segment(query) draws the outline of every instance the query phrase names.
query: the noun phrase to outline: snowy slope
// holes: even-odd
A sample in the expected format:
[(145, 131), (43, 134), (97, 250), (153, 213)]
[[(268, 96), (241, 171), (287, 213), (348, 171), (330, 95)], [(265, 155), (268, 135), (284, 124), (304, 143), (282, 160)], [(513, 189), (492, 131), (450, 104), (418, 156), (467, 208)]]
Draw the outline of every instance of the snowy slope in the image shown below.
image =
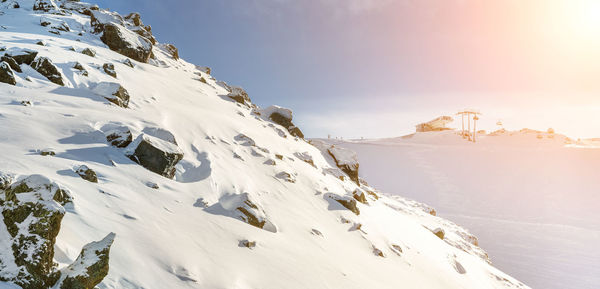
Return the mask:
[[(600, 287), (600, 250), (597, 246), (600, 242), (600, 220), (598, 212), (600, 205), (600, 174), (597, 167), (600, 162), (600, 150), (596, 139), (572, 141), (563, 135), (529, 130), (518, 131), (479, 136), (476, 144), (464, 140), (454, 132), (441, 132), (419, 133), (410, 137), (359, 141), (331, 141), (342, 147), (357, 151), (361, 165), (361, 175), (381, 190), (419, 200), (435, 207), (439, 216), (446, 217), (469, 228), (479, 239), (479, 244), (489, 252), (494, 265), (508, 272), (534, 288), (560, 289), (565, 288), (591, 289)], [(403, 176), (401, 182), (394, 181), (397, 176)]]
[[(33, 174), (43, 175), (69, 192), (74, 201), (63, 206), (66, 211), (55, 245), (54, 260), (60, 269), (68, 270), (86, 244), (116, 234), (110, 253), (110, 271), (97, 288), (485, 288), (528, 288), (518, 281), (491, 266), (474, 236), (450, 222), (431, 215), (431, 208), (397, 197), (387, 197), (365, 184), (359, 186), (343, 175), (329, 156), (305, 141), (292, 136), (282, 127), (259, 115), (255, 106), (237, 103), (228, 97), (228, 88), (194, 65), (177, 59), (160, 42), (153, 46), (154, 59), (146, 63), (131, 60), (133, 67), (124, 62), (128, 58), (108, 48), (93, 31), (89, 16), (74, 11), (60, 12), (59, 3), (47, 13), (32, 10), (35, 1), (18, 0), (18, 9), (8, 1), (0, 4), (0, 46), (8, 52), (16, 53), (24, 49), (36, 51), (56, 65), (65, 86), (58, 86), (26, 64), (19, 65), (23, 72), (15, 72), (16, 86), (0, 83), (0, 176), (9, 176), (13, 183)], [(184, 158), (177, 164), (174, 179), (169, 179), (146, 169), (125, 156), (132, 149), (112, 146), (105, 137), (122, 127), (129, 128), (134, 139), (143, 133), (161, 149), (181, 151)], [(10, 247), (12, 239), (0, 221), (0, 280), (14, 275), (16, 268)], [(130, 95), (128, 109), (109, 102), (105, 87), (96, 89), (101, 82), (119, 83)], [(356, 191), (369, 193), (363, 203), (354, 201), (360, 212), (357, 216), (337, 200), (351, 202)], [(76, 172), (83, 164), (97, 173), (97, 183), (84, 180)], [(264, 227), (258, 229), (238, 208), (246, 208)], [(113, 63), (117, 77), (110, 76), (103, 67)], [(69, 31), (49, 32), (55, 24), (69, 27)], [(0, 288), (19, 288), (10, 282), (0, 282)], [(80, 53), (87, 48), (95, 50), (95, 57)], [(443, 240), (432, 232), (444, 231)], [(74, 67), (78, 62), (88, 73)], [(127, 29), (126, 37), (137, 37)]]

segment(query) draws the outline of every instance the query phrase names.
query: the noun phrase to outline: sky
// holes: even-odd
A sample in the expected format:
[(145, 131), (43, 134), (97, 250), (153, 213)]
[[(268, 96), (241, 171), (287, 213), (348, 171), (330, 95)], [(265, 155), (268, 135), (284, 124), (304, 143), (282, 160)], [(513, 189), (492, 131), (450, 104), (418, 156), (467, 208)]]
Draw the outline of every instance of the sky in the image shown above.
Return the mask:
[(600, 137), (600, 0), (503, 0), (493, 1), (471, 0), (184, 0), (162, 1), (140, 0), (90, 0), (100, 6), (123, 13), (140, 12), (145, 24), (150, 24), (159, 42), (176, 44), (181, 57), (194, 64), (211, 67), (216, 78), (245, 88), (254, 102), (262, 107), (274, 104), (293, 109), (295, 122), (308, 137), (333, 137), (356, 138), (394, 137), (414, 132), (414, 125), (442, 115), (452, 115), (461, 109), (472, 108), (482, 112), (478, 126), (489, 131), (498, 129), (497, 122), (501, 121), (507, 129), (530, 128), (544, 130), (551, 127), (574, 138)]

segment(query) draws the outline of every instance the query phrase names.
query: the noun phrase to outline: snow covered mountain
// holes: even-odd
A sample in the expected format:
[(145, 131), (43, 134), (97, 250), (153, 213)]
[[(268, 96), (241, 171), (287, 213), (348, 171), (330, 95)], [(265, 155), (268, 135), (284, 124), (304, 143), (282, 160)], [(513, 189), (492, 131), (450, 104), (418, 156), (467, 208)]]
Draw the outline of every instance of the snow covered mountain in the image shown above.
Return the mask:
[(317, 141), (310, 143), (304, 140), (301, 130), (292, 123), (292, 111), (275, 106), (262, 109), (253, 104), (244, 90), (214, 79), (209, 68), (196, 66), (179, 58), (176, 46), (159, 43), (137, 13), (124, 16), (82, 2), (48, 0), (3, 0), (0, 5), (0, 211), (0, 288), (295, 288), (529, 288), (492, 266), (484, 250), (478, 247), (477, 238), (461, 227), (435, 216), (435, 210), (417, 202), (380, 193), (358, 177), (359, 164), (352, 152)]

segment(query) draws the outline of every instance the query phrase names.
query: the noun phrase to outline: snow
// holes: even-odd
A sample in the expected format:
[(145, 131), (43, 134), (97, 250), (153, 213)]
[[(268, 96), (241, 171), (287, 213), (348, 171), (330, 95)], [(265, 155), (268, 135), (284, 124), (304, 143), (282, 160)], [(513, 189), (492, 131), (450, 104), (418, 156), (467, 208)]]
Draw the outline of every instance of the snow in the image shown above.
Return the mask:
[(600, 162), (600, 151), (593, 140), (574, 141), (563, 135), (524, 129), (520, 131), (508, 131), (494, 135), (479, 135), (476, 143), (468, 142), (452, 131), (419, 133), (408, 137), (375, 140), (329, 141), (357, 152), (360, 160), (360, 175), (382, 191), (397, 194), (424, 202), (435, 208), (438, 214), (468, 228), (478, 237), (480, 245), (487, 250), (494, 265), (508, 272), (533, 288), (597, 288), (600, 283), (600, 250), (597, 246), (600, 242), (600, 221), (597, 210), (600, 205), (600, 176), (597, 167)]
[[(21, 1), (22, 9), (3, 10), (0, 19), (0, 42), (9, 49), (31, 49), (52, 60), (62, 73), (66, 87), (59, 87), (24, 64), (22, 73), (16, 73), (17, 86), (0, 84), (0, 171), (20, 179), (38, 173), (71, 192), (73, 203), (68, 205), (55, 246), (55, 260), (62, 270), (75, 261), (84, 245), (114, 232), (116, 236), (110, 255), (110, 271), (98, 289), (119, 288), (382, 288), (528, 288), (487, 263), (484, 250), (472, 244), (468, 231), (427, 212), (426, 206), (401, 198), (380, 194), (378, 201), (370, 196), (367, 204), (358, 203), (360, 216), (344, 208), (334, 198), (351, 200), (355, 190), (377, 191), (370, 187), (339, 178), (336, 174), (343, 174), (327, 154), (301, 139), (288, 137), (276, 126), (254, 115), (251, 108), (228, 100), (228, 88), (209, 76), (204, 83), (196, 80), (198, 71), (195, 65), (155, 52), (157, 65), (138, 63), (133, 68), (122, 63), (126, 57), (108, 49), (92, 31), (88, 17), (75, 12), (71, 15), (50, 15), (31, 12), (32, 1)], [(128, 158), (127, 153), (144, 138), (167, 151), (176, 151), (185, 154), (172, 181), (149, 171)], [(128, 109), (115, 106), (91, 89), (99, 83), (116, 81), (101, 70), (103, 63), (113, 63), (118, 76), (117, 81), (132, 95)], [(128, 148), (116, 148), (106, 142), (105, 131), (117, 127), (128, 127), (137, 140)], [(234, 210), (248, 199), (256, 206), (255, 214), (268, 222), (262, 230), (241, 220)], [(41, 15), (67, 22), (72, 31), (56, 35), (39, 25)], [(84, 165), (103, 177), (94, 183), (83, 180), (72, 169)], [(3, 263), (11, 267), (5, 228), (0, 225), (0, 256)], [(356, 160), (349, 152), (341, 149), (335, 151), (345, 163)], [(90, 72), (87, 77), (75, 72), (73, 66), (78, 61)], [(438, 227), (445, 229), (446, 237), (443, 241), (430, 231)], [(54, 148), (56, 156), (40, 156), (39, 149)], [(257, 243), (252, 250), (239, 246), (240, 239)], [(98, 53), (93, 58), (77, 52), (91, 47)], [(391, 179), (400, 183), (409, 182), (397, 174)], [(20, 101), (31, 101), (35, 106), (22, 106)], [(48, 44), (44, 47), (34, 44), (40, 39)], [(0, 281), (0, 288), (13, 286)], [(305, 163), (312, 158), (314, 166)], [(277, 159), (274, 165), (266, 161)]]

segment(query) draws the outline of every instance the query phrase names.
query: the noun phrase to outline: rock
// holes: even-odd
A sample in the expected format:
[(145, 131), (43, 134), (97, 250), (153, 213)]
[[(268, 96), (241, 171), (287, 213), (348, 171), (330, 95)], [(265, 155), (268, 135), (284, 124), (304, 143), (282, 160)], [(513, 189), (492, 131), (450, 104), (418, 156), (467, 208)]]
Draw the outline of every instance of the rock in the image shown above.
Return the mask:
[(117, 73), (116, 73), (114, 65), (111, 63), (106, 63), (103, 65), (103, 69), (105, 73), (115, 78), (117, 78)]
[(99, 241), (90, 243), (84, 246), (77, 259), (65, 269), (61, 270), (62, 275), (57, 287), (61, 289), (92, 289), (102, 281), (109, 271), (109, 258), (110, 250), (115, 238), (115, 233), (109, 233), (106, 237)]
[(293, 154), (299, 159), (309, 164), (314, 167), (316, 167), (314, 163), (313, 157), (307, 152), (304, 152), (302, 153), (297, 152)]
[(239, 247), (245, 247), (251, 249), (255, 248), (256, 246), (256, 241), (242, 240), (240, 240), (238, 244)]
[(134, 68), (135, 64), (134, 66), (133, 62), (131, 62), (131, 60), (127, 58), (128, 59), (123, 60), (122, 63), (132, 68)]
[(260, 110), (261, 115), (282, 126), (287, 129), (290, 134), (295, 137), (304, 138), (304, 136), (300, 129), (295, 126), (292, 121), (292, 111), (289, 109), (274, 105), (267, 108)]
[(296, 181), (295, 177), (291, 174), (286, 172), (281, 172), (275, 175), (276, 178), (283, 180), (290, 183), (295, 183)]
[(240, 87), (234, 87), (236, 86), (232, 87), (230, 93), (226, 96), (239, 103), (248, 106), (252, 105), (251, 101), (248, 95), (244, 89)]
[(76, 171), (77, 174), (82, 178), (90, 182), (96, 183), (98, 182), (97, 173), (85, 165), (81, 165)]
[(118, 83), (110, 82), (102, 82), (97, 84), (92, 91), (97, 94), (105, 98), (109, 101), (121, 107), (126, 108), (128, 107), (130, 96), (127, 90)]
[(275, 154), (275, 157), (280, 160), (283, 160), (283, 155), (279, 154)]
[(16, 80), (14, 76), (14, 74), (8, 62), (3, 61), (1, 62), (0, 63), (0, 82), (12, 85), (16, 85)]
[(21, 49), (23, 50), (19, 50), (5, 53), (5, 57), (6, 56), (13, 58), (19, 65), (24, 64), (30, 65), (34, 61), (37, 56), (38, 52), (26, 49)]
[(36, 42), (37, 45), (42, 46), (46, 46), (46, 43), (44, 41), (40, 40), (41, 41)]
[(174, 45), (170, 44), (166, 44), (165, 43), (164, 48), (171, 57), (175, 60), (179, 60), (179, 57), (178, 50)]
[(143, 26), (143, 25), (140, 14), (136, 12), (133, 12), (126, 16), (125, 17), (126, 20), (130, 20), (131, 21), (133, 25), (138, 26)]
[(85, 69), (81, 63), (77, 62), (73, 67), (75, 69), (79, 70), (81, 74), (81, 75), (86, 76), (90, 75), (89, 74), (87, 70)]
[(175, 166), (179, 161), (183, 159), (183, 153), (177, 145), (149, 135), (142, 133), (126, 149), (126, 154), (130, 159), (151, 171), (166, 177), (169, 178), (173, 178), (176, 171)]
[(69, 193), (48, 179), (40, 175), (31, 175), (22, 180), (11, 185), (4, 192), (4, 201), (0, 203), (0, 207), (8, 233), (12, 236), (12, 240), (2, 240), (11, 243), (12, 253), (14, 257), (14, 265), (18, 271), (18, 275), (12, 278), (3, 276), (4, 270), (0, 270), (0, 280), (13, 282), (25, 289), (50, 288), (55, 284), (61, 274), (55, 270), (55, 265), (53, 261), (54, 253), (54, 246), (65, 210), (62, 206), (72, 201)]
[(51, 12), (51, 11), (55, 12), (59, 12), (60, 10), (58, 6), (54, 1), (55, 0), (36, 0), (33, 6), (33, 10), (36, 11)]
[(57, 154), (51, 149), (44, 149), (40, 151), (40, 155), (43, 156), (54, 156)]
[[(0, 190), (4, 190), (8, 188), (11, 184), (13, 180), (13, 176), (9, 174), (1, 172), (0, 173)], [(1, 201), (0, 203), (1, 205)]]
[(20, 66), (14, 58), (5, 55), (0, 58), (0, 61), (4, 61), (4, 62), (8, 63), (12, 70), (17, 72), (22, 73), (22, 68), (21, 70)]
[(87, 55), (91, 57), (95, 57), (96, 55), (96, 54), (95, 50), (94, 50), (90, 48), (86, 48), (81, 51), (82, 54)]
[(195, 66), (195, 67), (197, 70), (210, 75), (211, 73), (211, 69), (210, 67), (200, 66)]
[(440, 228), (437, 228), (432, 231), (437, 237), (438, 237), (443, 240), (445, 236), (445, 234), (444, 230)]
[(251, 199), (248, 193), (243, 194), (235, 196), (235, 207), (236, 217), (249, 224), (258, 228), (273, 232), (277, 231), (274, 225), (269, 222), (263, 209), (255, 202)]
[(103, 34), (101, 39), (110, 49), (140, 62), (147, 63), (150, 58), (152, 50), (152, 43), (147, 39), (129, 31), (115, 24), (109, 23), (104, 25)]
[(47, 78), (49, 80), (57, 85), (64, 86), (62, 75), (59, 71), (57, 67), (53, 64), (51, 60), (46, 57), (37, 57), (31, 65), (31, 67)]
[(245, 135), (240, 133), (234, 137), (234, 140), (237, 141), (240, 145), (245, 146), (254, 146), (256, 145), (255, 141), (251, 138)]
[(368, 204), (368, 202), (365, 194), (364, 191), (356, 189), (353, 193), (353, 198), (358, 201), (364, 204)]
[(119, 127), (106, 132), (105, 133), (105, 134), (107, 142), (111, 143), (111, 145), (119, 148), (124, 148), (128, 146), (133, 140), (131, 131), (126, 127)]
[(169, 131), (162, 128), (156, 127), (145, 127), (142, 132), (149, 135), (160, 139), (171, 143), (177, 145), (177, 142), (175, 136)]
[(360, 214), (360, 210), (357, 206), (357, 202), (355, 199), (347, 197), (337, 195), (333, 194), (327, 194), (325, 195), (329, 197), (341, 204), (342, 206), (351, 211), (355, 214), (358, 215)]
[(383, 253), (384, 252), (374, 246), (372, 247), (373, 249), (373, 254), (375, 254), (377, 256), (381, 257), (385, 257), (385, 254)]
[(329, 153), (333, 158), (336, 163), (337, 167), (341, 169), (345, 173), (360, 187), (360, 184), (358, 172), (359, 168), (358, 158), (355, 152), (341, 147), (331, 146), (328, 150)]

